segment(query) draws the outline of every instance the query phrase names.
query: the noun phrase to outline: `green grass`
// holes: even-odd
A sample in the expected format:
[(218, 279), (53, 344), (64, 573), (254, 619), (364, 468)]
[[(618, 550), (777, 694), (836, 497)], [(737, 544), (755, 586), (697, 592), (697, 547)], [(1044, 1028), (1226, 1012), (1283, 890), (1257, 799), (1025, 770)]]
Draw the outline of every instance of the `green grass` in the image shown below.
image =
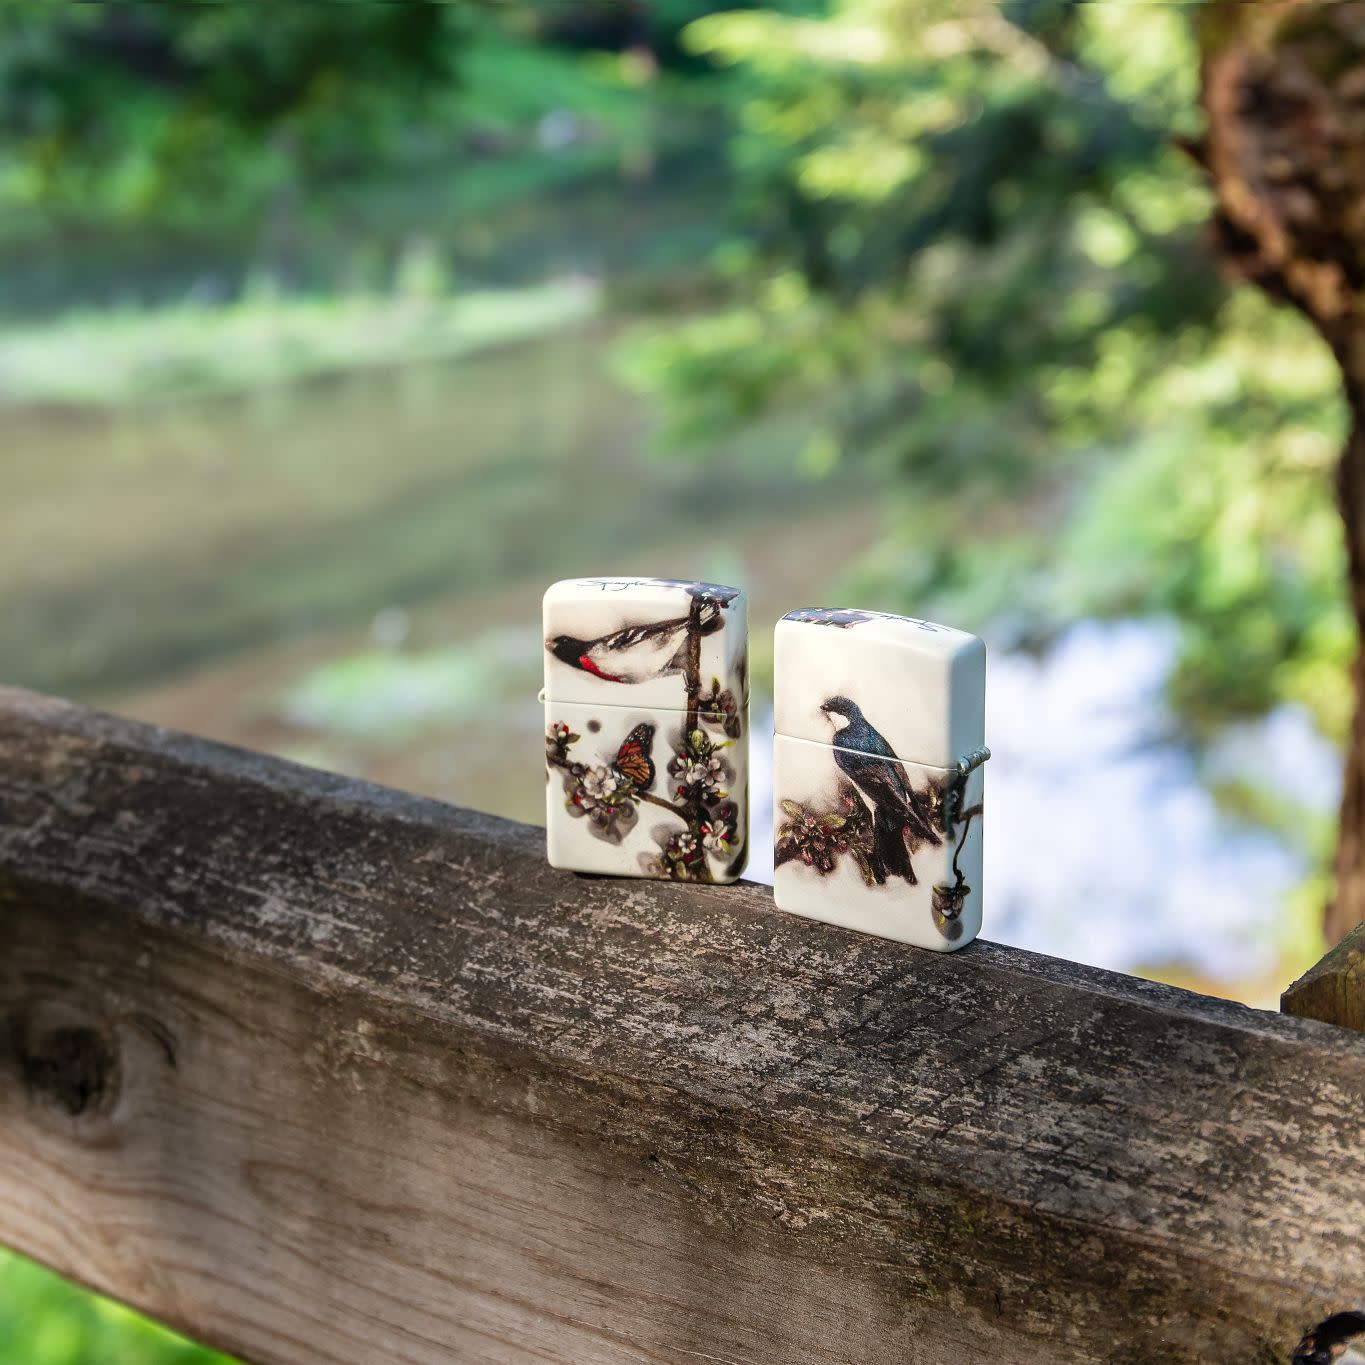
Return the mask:
[(233, 1365), (229, 1358), (191, 1343), (121, 1305), (82, 1290), (32, 1262), (0, 1250), (0, 1361), (5, 1365)]
[(397, 288), (388, 293), (325, 297), (282, 297), (266, 283), (249, 290), (237, 301), (213, 304), (190, 300), (167, 310), (114, 309), (76, 313), (54, 321), (0, 330), (0, 402), (89, 406), (247, 391), (318, 376), (452, 357), (549, 333), (585, 320), (597, 311), (598, 290), (582, 280), (561, 280), (526, 289), (449, 293), (437, 264), (417, 251), (401, 266)]

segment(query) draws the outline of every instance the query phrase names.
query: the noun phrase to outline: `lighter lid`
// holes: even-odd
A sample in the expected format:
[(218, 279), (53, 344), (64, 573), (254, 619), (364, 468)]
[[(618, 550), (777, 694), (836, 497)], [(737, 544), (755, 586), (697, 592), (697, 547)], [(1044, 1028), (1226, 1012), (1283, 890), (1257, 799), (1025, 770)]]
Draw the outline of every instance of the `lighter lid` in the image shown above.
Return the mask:
[(777, 623), (774, 644), (774, 721), (776, 733), (828, 745), (839, 745), (839, 730), (847, 728), (850, 708), (841, 704), (827, 710), (829, 701), (851, 702), (902, 761), (947, 768), (984, 743), (985, 645), (973, 634), (914, 618), (854, 609), (811, 609), (790, 612)]
[(644, 577), (604, 577), (560, 580), (546, 591), (543, 601), (546, 700), (683, 710), (689, 705), (689, 683), (698, 688), (701, 699), (728, 694), (735, 706), (743, 706), (748, 697), (747, 602), (742, 590), (706, 582)]

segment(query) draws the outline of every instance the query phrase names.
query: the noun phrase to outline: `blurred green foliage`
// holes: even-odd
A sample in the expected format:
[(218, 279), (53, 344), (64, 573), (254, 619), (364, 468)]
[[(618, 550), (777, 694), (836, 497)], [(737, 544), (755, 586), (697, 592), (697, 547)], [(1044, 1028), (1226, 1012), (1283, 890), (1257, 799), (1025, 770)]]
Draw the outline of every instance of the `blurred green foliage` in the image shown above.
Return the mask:
[(676, 36), (689, 21), (716, 7), (697, 0), (672, 0), (652, 6), (539, 5), (478, 0), (456, 6), (438, 0), (320, 5), (307, 0), (278, 0), (265, 23), (257, 6), (244, 4), (163, 4), (150, 0), (111, 0), (101, 5), (51, 5), (39, 0), (0, 0), (0, 202), (8, 233), (40, 219), (108, 228), (121, 220), (186, 230), (252, 222), (263, 208), (285, 209), (307, 189), (425, 166), (457, 174), (465, 165), (569, 134), (539, 124), (549, 114), (629, 152), (654, 131), (641, 118), (641, 91), (680, 66), (696, 75), (703, 66), (680, 50)]
[(732, 71), (738, 130), (729, 147), (741, 207), (732, 239), (713, 256), (711, 293), (720, 306), (630, 347), (626, 371), (668, 403), (672, 442), (692, 448), (777, 408), (808, 412), (812, 434), (797, 460), (808, 476), (837, 482), (854, 463), (888, 470), (903, 491), (896, 529), (856, 569), (857, 590), (1038, 642), (1079, 615), (1169, 614), (1182, 626), (1184, 646), (1171, 694), (1193, 734), (1288, 699), (1306, 704), (1329, 734), (1342, 735), (1350, 707), (1345, 665), (1353, 647), (1330, 474), (1344, 421), (1333, 363), (1306, 323), (1222, 281), (1202, 229), (1210, 207), (1198, 173), (1177, 144), (1199, 130), (1197, 54), (1183, 6), (1083, 5), (1062, 0), (837, 0), (821, 18), (755, 10), (702, 17), (683, 33), (685, 45)]
[(188, 1342), (115, 1303), (83, 1291), (25, 1259), (0, 1250), (0, 1361), (23, 1365), (231, 1365), (229, 1358)]
[[(1328, 735), (1341, 736), (1350, 711), (1346, 666), (1353, 644), (1330, 475), (1345, 421), (1332, 361), (1304, 322), (1221, 279), (1202, 231), (1210, 201), (1178, 141), (1199, 132), (1197, 56), (1183, 5), (1087, 4), (1064, 0), (802, 0), (720, 13), (703, 0), (626, 4), (272, 3), (171, 5), (123, 0), (88, 6), (0, 0), (0, 242), (16, 261), (65, 250), (72, 270), (119, 238), (149, 243), (157, 278), (174, 276), (183, 242), (243, 242), (228, 296), (82, 313), (8, 329), (0, 345), (7, 385), (21, 397), (90, 402), (262, 384), (268, 378), (465, 348), (581, 317), (587, 294), (515, 276), (521, 295), (465, 294), (460, 271), (471, 256), (501, 271), (498, 236), (536, 247), (565, 228), (543, 197), (603, 176), (613, 207), (677, 150), (700, 161), (731, 215), (702, 270), (689, 257), (661, 317), (622, 349), (622, 368), (664, 403), (673, 446), (726, 458), (735, 428), (760, 421), (807, 433), (789, 452), (794, 471), (838, 497), (869, 474), (899, 490), (884, 537), (857, 564), (830, 566), (847, 595), (994, 628), (995, 639), (1039, 644), (1082, 615), (1163, 615), (1178, 622), (1184, 643), (1170, 694), (1191, 736), (1290, 699), (1308, 707)], [(0, 1256), (0, 1360), (36, 1365), (165, 1365), (220, 1360), (13, 1257)], [(321, 675), (290, 704), (364, 733), (375, 686), (427, 707), (469, 682), (462, 660), (436, 652), (400, 669), (378, 655)], [(389, 571), (429, 576), (429, 548), (370, 509), (368, 531)], [(1286, 831), (1300, 816), (1240, 784), (1222, 793), (1230, 810)], [(1325, 883), (1305, 887), (1294, 922), (1315, 925)], [(9, 307), (27, 272), (7, 271), (0, 302)], [(445, 503), (434, 503), (431, 542), (446, 538)], [(1330, 831), (1313, 827), (1312, 856), (1325, 863)], [(344, 575), (335, 593), (374, 606)]]
[(434, 102), (448, 98), (468, 7), (429, 3), (317, 5), (286, 2), (272, 7), (268, 24), (253, 5), (161, 5), (119, 0), (100, 5), (56, 6), (12, 0), (0, 10), (0, 122), (6, 150), (2, 188), (6, 200), (96, 222), (120, 215), (182, 220), (212, 205), (215, 213), (238, 213), (303, 173), (342, 170), (394, 148)]

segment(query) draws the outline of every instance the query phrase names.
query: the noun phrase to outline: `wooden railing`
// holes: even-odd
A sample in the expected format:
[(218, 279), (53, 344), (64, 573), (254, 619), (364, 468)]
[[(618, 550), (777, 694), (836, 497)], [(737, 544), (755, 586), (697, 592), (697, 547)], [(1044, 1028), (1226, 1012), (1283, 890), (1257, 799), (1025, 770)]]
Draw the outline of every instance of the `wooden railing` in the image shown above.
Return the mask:
[(775, 913), (767, 890), (582, 879), (547, 867), (538, 830), (17, 692), (0, 693), (0, 1242), (253, 1362), (992, 1362), (1286, 1362), (1313, 1324), (1365, 1300), (1365, 1036), (981, 942), (955, 955), (930, 954)]

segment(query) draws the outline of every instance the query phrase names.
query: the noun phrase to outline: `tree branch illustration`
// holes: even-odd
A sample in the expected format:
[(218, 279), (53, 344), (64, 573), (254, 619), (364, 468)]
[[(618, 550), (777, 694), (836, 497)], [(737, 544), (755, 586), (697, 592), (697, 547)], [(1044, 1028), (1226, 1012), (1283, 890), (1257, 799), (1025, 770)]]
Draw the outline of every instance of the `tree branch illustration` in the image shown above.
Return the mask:
[(687, 652), (684, 673), (684, 679), (687, 695), (687, 707), (686, 734), (690, 734), (697, 728), (701, 697), (701, 612), (705, 598), (695, 594), (690, 597), (687, 630)]
[[(631, 797), (643, 801), (675, 814), (685, 817), (685, 809), (682, 805), (673, 803), (650, 792), (640, 790), (632, 786)], [(589, 770), (589, 765), (569, 759), (547, 748), (546, 758), (548, 763), (564, 770), (576, 777), (581, 777)]]
[[(639, 805), (647, 804), (667, 812), (682, 822), (683, 830), (675, 834), (655, 832), (660, 853), (654, 858), (655, 870), (672, 879), (714, 882), (709, 856), (724, 857), (728, 868), (742, 844), (737, 838), (742, 820), (737, 806), (720, 784), (729, 775), (717, 752), (729, 743), (716, 744), (699, 725), (682, 736), (680, 744), (666, 762), (666, 770), (677, 782), (677, 799), (670, 800), (640, 787), (613, 764), (589, 764), (570, 758), (569, 749), (580, 737), (558, 723), (547, 734), (546, 764), (567, 774), (566, 790), (570, 807), (590, 819), (595, 836), (619, 843), (635, 824)], [(727, 724), (728, 716), (722, 711), (701, 716), (703, 723)]]
[[(743, 714), (737, 698), (714, 677), (708, 694), (702, 687), (702, 640), (706, 624), (704, 610), (708, 605), (722, 611), (728, 601), (689, 586), (690, 601), (686, 618), (682, 670), (686, 699), (681, 738), (666, 763), (667, 773), (677, 780), (675, 801), (641, 788), (613, 762), (594, 766), (571, 759), (568, 748), (580, 738), (562, 724), (552, 725), (547, 736), (547, 764), (570, 775), (566, 787), (572, 812), (590, 817), (593, 835), (619, 844), (638, 819), (637, 807), (646, 803), (680, 819), (685, 830), (671, 835), (654, 831), (660, 854), (653, 861), (656, 870), (672, 879), (714, 882), (709, 856), (724, 857), (727, 870), (742, 854), (741, 813), (720, 785), (730, 774), (716, 752), (743, 735)], [(706, 733), (705, 726), (721, 726), (727, 738), (719, 744)]]
[[(833, 805), (816, 806), (785, 799), (780, 803), (786, 819), (776, 830), (775, 867), (798, 861), (822, 876), (832, 873), (843, 857), (853, 858), (867, 887), (886, 884), (887, 872), (884, 850), (878, 847), (871, 810), (853, 785), (840, 779)], [(931, 908), (935, 924), (946, 937), (953, 940), (963, 933), (958, 920), (970, 888), (958, 863), (973, 819), (982, 814), (983, 804), (979, 802), (959, 812), (947, 837), (959, 831), (951, 863), (953, 882), (933, 886)], [(946, 782), (931, 785), (926, 794), (933, 800), (932, 818), (940, 818), (954, 783), (961, 780), (956, 775)], [(910, 852), (917, 853), (921, 843), (914, 840)], [(936, 847), (943, 841), (937, 836), (932, 841)]]

